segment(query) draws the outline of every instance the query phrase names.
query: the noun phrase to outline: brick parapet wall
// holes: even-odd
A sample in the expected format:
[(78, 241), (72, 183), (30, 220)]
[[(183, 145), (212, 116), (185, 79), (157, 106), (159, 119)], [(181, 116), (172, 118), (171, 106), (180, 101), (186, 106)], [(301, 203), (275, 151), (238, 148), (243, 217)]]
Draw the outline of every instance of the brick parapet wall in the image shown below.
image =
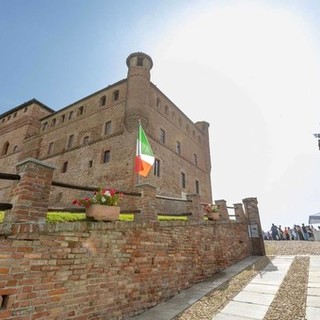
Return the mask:
[(17, 164), (17, 172), (20, 176), (20, 180), (18, 180), (13, 184), (11, 192), (11, 198), (12, 208), (5, 216), (5, 222), (23, 222), (27, 221), (34, 222), (45, 222), (48, 209), (49, 197), (53, 173), (54, 167), (46, 164), (35, 159), (31, 159), (29, 158)]
[(0, 319), (16, 320), (33, 319), (122, 319), (130, 315), (137, 314), (167, 299), (193, 284), (250, 255), (250, 245), (247, 233), (247, 224), (235, 222), (175, 222), (137, 223), (117, 222), (113, 223), (81, 222), (53, 224), (27, 223), (0, 225), (0, 295), (5, 301), (4, 307), (0, 311)]

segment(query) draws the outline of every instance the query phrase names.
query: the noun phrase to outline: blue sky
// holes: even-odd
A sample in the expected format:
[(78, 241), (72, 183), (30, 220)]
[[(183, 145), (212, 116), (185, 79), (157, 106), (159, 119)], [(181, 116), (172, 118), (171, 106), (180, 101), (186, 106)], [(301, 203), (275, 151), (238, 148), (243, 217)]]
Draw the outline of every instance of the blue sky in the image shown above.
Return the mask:
[(125, 61), (129, 54), (136, 51), (142, 51), (150, 55), (154, 62), (151, 79), (192, 121), (207, 120), (210, 124), (213, 195), (215, 199), (224, 199), (231, 205), (247, 197), (257, 197), (263, 226), (266, 230), (273, 223), (290, 226), (308, 222), (308, 216), (320, 211), (320, 154), (313, 133), (320, 132), (320, 27), (319, 23), (320, 1), (226, 0), (222, 1), (154, 0), (118, 1), (93, 0), (0, 0), (0, 114), (26, 101), (36, 98), (56, 111), (96, 91), (126, 77), (127, 69)]

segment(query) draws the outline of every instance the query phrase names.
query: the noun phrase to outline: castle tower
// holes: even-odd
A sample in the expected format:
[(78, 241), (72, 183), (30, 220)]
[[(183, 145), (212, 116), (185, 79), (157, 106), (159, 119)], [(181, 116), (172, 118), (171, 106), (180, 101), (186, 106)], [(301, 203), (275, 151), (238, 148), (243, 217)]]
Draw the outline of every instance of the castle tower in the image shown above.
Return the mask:
[(140, 52), (136, 52), (129, 55), (126, 61), (128, 67), (127, 84), (127, 88), (125, 112), (125, 125), (128, 131), (131, 132), (135, 131), (138, 125), (139, 118), (141, 120), (143, 127), (147, 127), (149, 122), (148, 111), (150, 95), (150, 71), (153, 65), (151, 57), (144, 53)]

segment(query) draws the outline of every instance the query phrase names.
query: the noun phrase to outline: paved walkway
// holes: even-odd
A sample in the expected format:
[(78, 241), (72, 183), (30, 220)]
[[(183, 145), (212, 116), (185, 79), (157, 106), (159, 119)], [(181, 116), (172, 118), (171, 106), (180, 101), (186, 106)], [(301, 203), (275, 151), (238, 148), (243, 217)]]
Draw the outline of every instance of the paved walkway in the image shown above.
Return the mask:
[[(249, 284), (244, 287), (242, 291), (231, 300), (212, 320), (254, 320), (263, 319), (277, 292), (295, 256), (276, 256), (266, 267), (262, 272), (251, 280)], [(195, 285), (170, 299), (143, 313), (130, 319), (137, 320), (170, 320), (208, 293), (215, 289), (224, 282), (230, 279), (244, 269), (256, 261), (259, 257), (249, 257), (240, 262), (233, 265), (222, 272)], [(320, 256), (310, 256), (310, 263), (308, 285), (306, 309), (306, 320), (320, 320)]]

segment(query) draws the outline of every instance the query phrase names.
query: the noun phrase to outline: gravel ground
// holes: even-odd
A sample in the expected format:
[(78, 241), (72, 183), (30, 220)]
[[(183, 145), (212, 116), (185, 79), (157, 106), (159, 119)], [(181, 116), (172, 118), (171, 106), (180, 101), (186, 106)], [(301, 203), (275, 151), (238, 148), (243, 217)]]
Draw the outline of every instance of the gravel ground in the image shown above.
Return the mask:
[(280, 287), (278, 292), (267, 313), (264, 320), (299, 320), (305, 319), (305, 310), (309, 263), (309, 259), (308, 255), (320, 255), (320, 241), (265, 241), (266, 252), (267, 256), (261, 258), (251, 267), (244, 270), (229, 281), (211, 292), (173, 319), (174, 320), (211, 320), (214, 315), (219, 311), (269, 263), (275, 255), (297, 255), (291, 265), (285, 278)]

